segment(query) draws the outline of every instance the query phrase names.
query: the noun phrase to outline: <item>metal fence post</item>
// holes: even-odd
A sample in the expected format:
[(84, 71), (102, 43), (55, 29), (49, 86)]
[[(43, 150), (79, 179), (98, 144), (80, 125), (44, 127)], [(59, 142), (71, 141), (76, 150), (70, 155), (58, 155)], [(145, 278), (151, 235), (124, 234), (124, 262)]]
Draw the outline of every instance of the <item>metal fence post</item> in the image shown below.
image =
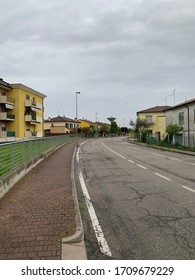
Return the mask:
[(30, 141), (30, 159), (32, 159), (32, 141)]
[(24, 161), (24, 142), (22, 142), (22, 161)]
[(36, 142), (36, 157), (38, 154), (38, 146), (37, 139), (35, 140)]
[(14, 152), (14, 145), (16, 144), (12, 143), (12, 171), (14, 168), (14, 159), (15, 161)]

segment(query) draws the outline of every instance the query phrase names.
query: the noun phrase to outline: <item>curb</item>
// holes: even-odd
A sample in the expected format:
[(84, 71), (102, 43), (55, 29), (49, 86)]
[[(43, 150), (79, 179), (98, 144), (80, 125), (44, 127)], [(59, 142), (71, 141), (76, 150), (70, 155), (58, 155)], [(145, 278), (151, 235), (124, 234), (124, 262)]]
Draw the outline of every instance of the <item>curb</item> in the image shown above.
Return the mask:
[(75, 179), (75, 160), (77, 148), (76, 146), (73, 155), (71, 166), (71, 174), (72, 190), (72, 194), (74, 206), (75, 214), (75, 221), (76, 229), (75, 233), (71, 236), (64, 238), (62, 238), (62, 254), (61, 259), (64, 260), (87, 260), (87, 254), (84, 239), (84, 233), (82, 221), (79, 206), (77, 193)]

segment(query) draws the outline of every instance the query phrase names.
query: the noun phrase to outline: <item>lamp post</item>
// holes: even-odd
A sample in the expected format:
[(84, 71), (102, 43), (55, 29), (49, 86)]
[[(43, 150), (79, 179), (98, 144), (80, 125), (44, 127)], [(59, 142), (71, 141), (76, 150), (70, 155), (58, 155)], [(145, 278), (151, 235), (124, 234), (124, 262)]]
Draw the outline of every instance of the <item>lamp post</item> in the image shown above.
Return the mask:
[[(77, 97), (79, 93), (80, 95), (80, 92), (76, 92), (76, 121), (77, 123), (78, 115), (78, 102)], [(78, 132), (78, 125), (76, 122), (76, 146), (78, 146), (78, 142), (77, 140), (78, 134), (77, 136)]]
[(96, 113), (96, 139), (98, 136), (98, 128), (97, 117), (98, 113)]

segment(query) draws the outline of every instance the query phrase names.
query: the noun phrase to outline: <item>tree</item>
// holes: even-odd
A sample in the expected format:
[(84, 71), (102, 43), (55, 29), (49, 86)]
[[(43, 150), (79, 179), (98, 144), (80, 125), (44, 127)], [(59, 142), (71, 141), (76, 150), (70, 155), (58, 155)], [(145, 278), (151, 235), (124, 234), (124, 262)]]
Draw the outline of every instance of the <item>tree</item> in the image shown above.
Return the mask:
[(154, 125), (154, 123), (152, 122), (148, 122), (146, 121), (148, 120), (144, 119), (137, 118), (135, 122), (131, 120), (130, 122), (130, 126), (132, 126), (134, 128), (135, 132), (142, 132), (144, 130), (148, 129)]
[(142, 142), (146, 142), (148, 130), (154, 125), (154, 122), (149, 122), (145, 119), (143, 119), (137, 118), (135, 122), (134, 123), (131, 119), (130, 123), (130, 127), (131, 125), (134, 129), (135, 133), (137, 133), (137, 138), (142, 140), (140, 141)]
[(109, 126), (106, 124), (102, 124), (100, 129), (99, 130), (100, 135), (104, 137), (106, 135), (109, 133)]
[(168, 133), (169, 137), (173, 137), (173, 144), (175, 144), (175, 138), (176, 134), (177, 134), (182, 131), (183, 131), (183, 126), (182, 126), (175, 124), (171, 124), (167, 126), (166, 131)]
[(113, 121), (111, 122), (110, 133), (114, 134), (118, 134), (119, 130), (119, 128), (116, 122), (117, 121)]

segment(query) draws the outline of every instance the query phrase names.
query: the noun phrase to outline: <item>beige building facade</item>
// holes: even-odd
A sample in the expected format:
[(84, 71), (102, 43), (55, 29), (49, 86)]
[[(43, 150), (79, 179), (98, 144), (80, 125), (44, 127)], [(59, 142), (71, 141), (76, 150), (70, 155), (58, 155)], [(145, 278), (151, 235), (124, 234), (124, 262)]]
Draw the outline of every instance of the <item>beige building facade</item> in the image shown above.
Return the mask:
[(166, 115), (165, 110), (171, 107), (169, 106), (158, 106), (150, 108), (137, 112), (137, 116), (139, 119), (143, 119), (147, 121), (149, 123), (153, 123), (153, 124), (149, 129), (149, 130), (151, 133), (152, 134), (160, 133), (160, 137), (162, 140), (165, 136), (166, 138)]

